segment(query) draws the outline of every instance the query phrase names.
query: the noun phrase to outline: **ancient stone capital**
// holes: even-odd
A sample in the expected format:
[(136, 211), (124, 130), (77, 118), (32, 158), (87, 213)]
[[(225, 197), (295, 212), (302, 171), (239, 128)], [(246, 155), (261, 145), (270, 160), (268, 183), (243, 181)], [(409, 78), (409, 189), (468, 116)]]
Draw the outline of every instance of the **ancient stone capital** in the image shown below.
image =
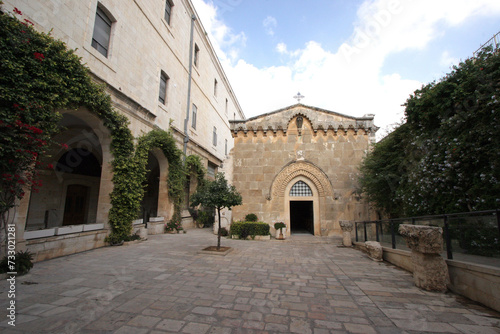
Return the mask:
[(351, 232), (353, 228), (353, 223), (354, 222), (345, 220), (341, 220), (340, 219), (339, 224), (343, 232)]
[(429, 291), (446, 291), (449, 283), (449, 275), (447, 265), (443, 258), (440, 255), (443, 249), (442, 229), (437, 227), (404, 224), (399, 226), (399, 232), (405, 239), (408, 246), (411, 250), (411, 257), (413, 265), (413, 275), (416, 286)]
[(426, 226), (420, 225), (415, 225), (403, 224), (399, 226), (399, 233), (404, 237), (408, 247), (413, 251), (425, 254), (440, 254), (443, 249), (443, 238), (442, 236), (443, 232), (441, 228), (437, 227)]
[(365, 243), (365, 247), (369, 257), (373, 260), (376, 261), (383, 261), (383, 249), (379, 242), (373, 241), (366, 241)]

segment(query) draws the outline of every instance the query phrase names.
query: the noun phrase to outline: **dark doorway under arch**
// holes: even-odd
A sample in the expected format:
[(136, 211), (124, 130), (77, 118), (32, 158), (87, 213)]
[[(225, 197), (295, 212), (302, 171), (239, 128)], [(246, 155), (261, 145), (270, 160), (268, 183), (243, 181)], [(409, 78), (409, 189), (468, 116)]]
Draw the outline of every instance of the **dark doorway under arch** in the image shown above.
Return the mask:
[(290, 201), (290, 217), (291, 233), (307, 233), (314, 234), (314, 220), (313, 205), (313, 201)]

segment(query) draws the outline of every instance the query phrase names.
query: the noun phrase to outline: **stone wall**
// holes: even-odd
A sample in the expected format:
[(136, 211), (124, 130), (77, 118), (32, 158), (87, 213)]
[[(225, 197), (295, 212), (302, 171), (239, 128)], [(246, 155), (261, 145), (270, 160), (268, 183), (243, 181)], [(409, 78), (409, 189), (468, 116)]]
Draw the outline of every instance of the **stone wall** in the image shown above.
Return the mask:
[(26, 247), (34, 256), (34, 262), (41, 261), (57, 257), (68, 255), (93, 249), (105, 246), (104, 240), (108, 232), (105, 229), (100, 231), (92, 231), (51, 237), (47, 238), (35, 239), (26, 241)]

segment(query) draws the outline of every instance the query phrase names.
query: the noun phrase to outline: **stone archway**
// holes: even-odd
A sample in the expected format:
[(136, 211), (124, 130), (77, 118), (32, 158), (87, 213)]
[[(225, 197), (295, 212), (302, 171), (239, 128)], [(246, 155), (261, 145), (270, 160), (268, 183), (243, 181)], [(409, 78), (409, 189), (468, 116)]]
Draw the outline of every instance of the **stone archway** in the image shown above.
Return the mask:
[[(279, 215), (287, 226), (287, 234), (290, 235), (291, 229), (290, 208), (294, 206), (294, 201), (312, 201), (312, 206), (313, 226), (310, 232), (316, 235), (322, 235), (321, 225), (321, 221), (325, 220), (323, 208), (326, 196), (331, 196), (333, 192), (333, 188), (329, 179), (325, 173), (320, 168), (309, 162), (305, 161), (295, 161), (285, 166), (276, 176), (271, 185), (268, 197), (268, 200), (277, 204), (277, 206), (282, 208)], [(312, 196), (290, 196), (290, 190), (298, 181), (302, 181), (309, 187), (312, 192)]]

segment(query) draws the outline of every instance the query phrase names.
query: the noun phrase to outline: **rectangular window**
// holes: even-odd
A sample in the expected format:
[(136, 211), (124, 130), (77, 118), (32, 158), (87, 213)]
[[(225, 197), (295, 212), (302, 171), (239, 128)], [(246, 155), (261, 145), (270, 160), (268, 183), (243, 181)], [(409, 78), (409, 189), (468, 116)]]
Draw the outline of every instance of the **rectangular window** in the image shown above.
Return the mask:
[(110, 39), (112, 22), (110, 18), (106, 15), (104, 11), (98, 6), (96, 11), (96, 15), (92, 41), (91, 45), (99, 52), (107, 58)]
[(210, 162), (209, 161), (207, 168), (207, 175), (210, 177), (214, 178), (215, 176), (216, 167), (217, 167), (216, 165)]
[(197, 115), (197, 108), (195, 104), (193, 104), (192, 107), (192, 128), (196, 129)]
[(217, 129), (214, 125), (213, 132), (213, 146), (217, 146)]
[(198, 66), (199, 58), (199, 50), (200, 52), (199, 48), (195, 42), (194, 57), (194, 65), (197, 66)]
[(226, 97), (225, 104), (225, 113), (227, 117), (228, 114), (228, 100)]
[(218, 83), (216, 79), (214, 79), (214, 96), (217, 96), (217, 89)]
[(166, 22), (170, 25), (171, 21), (171, 17), (172, 9), (173, 5), (170, 0), (166, 0), (165, 11), (165, 15), (164, 17)]
[(162, 104), (166, 104), (167, 90), (169, 77), (163, 72), (161, 72), (160, 80), (159, 93), (159, 100)]

